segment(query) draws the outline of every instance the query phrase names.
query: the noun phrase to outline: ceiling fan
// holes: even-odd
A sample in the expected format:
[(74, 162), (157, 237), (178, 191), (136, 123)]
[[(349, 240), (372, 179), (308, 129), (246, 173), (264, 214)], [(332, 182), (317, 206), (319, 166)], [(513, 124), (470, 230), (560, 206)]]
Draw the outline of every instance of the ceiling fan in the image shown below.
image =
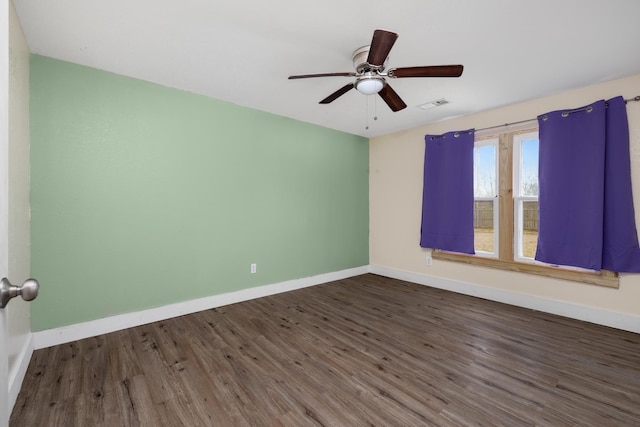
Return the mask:
[(391, 68), (384, 72), (388, 62), (388, 55), (399, 34), (387, 30), (375, 29), (370, 46), (364, 46), (356, 50), (353, 54), (353, 62), (356, 72), (346, 72), (294, 75), (288, 77), (288, 79), (297, 79), (321, 77), (356, 77), (355, 82), (346, 85), (319, 102), (321, 104), (329, 104), (354, 88), (364, 94), (371, 95), (377, 93), (394, 112), (404, 109), (407, 105), (386, 81), (384, 77), (393, 78), (418, 77), (460, 77), (463, 71), (463, 65), (446, 65)]

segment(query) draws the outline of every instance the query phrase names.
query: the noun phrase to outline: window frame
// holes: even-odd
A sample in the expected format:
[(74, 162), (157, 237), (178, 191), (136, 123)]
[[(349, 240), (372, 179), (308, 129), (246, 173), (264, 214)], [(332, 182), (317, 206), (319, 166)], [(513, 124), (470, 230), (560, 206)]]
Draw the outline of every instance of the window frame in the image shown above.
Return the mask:
[(434, 249), (431, 257), (437, 260), (457, 262), (472, 265), (530, 274), (588, 284), (614, 288), (619, 288), (619, 277), (618, 273), (606, 270), (595, 272), (580, 270), (536, 262), (517, 260), (515, 256), (514, 222), (515, 206), (513, 170), (514, 155), (513, 151), (515, 135), (528, 133), (539, 130), (536, 120), (521, 123), (515, 126), (509, 125), (496, 127), (477, 132), (475, 136), (476, 141), (487, 139), (492, 136), (498, 136), (498, 155), (497, 198), (498, 210), (497, 221), (499, 225), (497, 229), (498, 247), (498, 257), (493, 257), (455, 253)]

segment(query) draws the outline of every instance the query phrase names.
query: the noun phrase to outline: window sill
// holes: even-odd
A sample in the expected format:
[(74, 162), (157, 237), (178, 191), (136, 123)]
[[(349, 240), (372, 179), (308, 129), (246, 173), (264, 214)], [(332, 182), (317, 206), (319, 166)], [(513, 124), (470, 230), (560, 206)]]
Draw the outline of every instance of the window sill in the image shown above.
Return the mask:
[(619, 277), (617, 273), (605, 270), (595, 273), (577, 271), (556, 267), (552, 267), (519, 262), (502, 260), (469, 255), (446, 252), (434, 250), (432, 254), (433, 259), (440, 260), (458, 262), (474, 265), (537, 275), (553, 278), (567, 280), (612, 288), (619, 288)]

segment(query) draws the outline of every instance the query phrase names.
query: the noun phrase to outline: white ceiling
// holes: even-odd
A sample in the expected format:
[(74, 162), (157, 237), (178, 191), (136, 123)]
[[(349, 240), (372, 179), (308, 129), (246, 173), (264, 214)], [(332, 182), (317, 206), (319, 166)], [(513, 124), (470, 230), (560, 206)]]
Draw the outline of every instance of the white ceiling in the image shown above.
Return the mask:
[[(376, 136), (586, 85), (640, 73), (640, 0), (430, 0), (370, 1), (328, 0), (313, 1), (293, 0), (252, 1), (180, 0), (14, 0), (32, 52), (169, 86), (366, 137)], [(353, 90), (326, 106), (317, 102), (352, 80), (344, 77), (286, 80), (292, 74), (352, 71), (351, 53), (358, 47), (369, 44), (375, 28), (390, 29), (400, 35), (390, 54), (389, 67), (449, 64), (465, 65), (462, 78), (407, 78), (388, 81), (409, 107), (394, 114), (378, 96), (366, 96)], [(444, 97), (451, 103), (425, 112), (418, 105)]]

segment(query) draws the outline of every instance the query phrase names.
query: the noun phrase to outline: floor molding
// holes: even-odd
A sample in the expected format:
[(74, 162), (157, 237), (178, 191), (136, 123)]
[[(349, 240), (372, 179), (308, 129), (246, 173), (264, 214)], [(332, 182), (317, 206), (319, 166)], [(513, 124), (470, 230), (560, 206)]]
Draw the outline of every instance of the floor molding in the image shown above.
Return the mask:
[[(112, 316), (87, 322), (41, 331), (33, 333), (30, 342), (30, 351), (48, 347), (158, 321), (217, 307), (280, 293), (364, 274), (369, 272), (388, 277), (486, 299), (563, 316), (632, 332), (640, 333), (640, 316), (608, 311), (596, 308), (507, 291), (469, 283), (380, 266), (370, 265), (293, 280), (172, 304), (166, 306)], [(31, 355), (22, 358), (26, 361), (25, 370)]]
[(20, 352), (17, 356), (17, 360), (13, 364), (12, 368), (9, 373), (8, 379), (9, 387), (9, 414), (14, 406), (21, 388), (34, 350), (33, 334), (29, 332)]
[(369, 266), (359, 267), (266, 285), (241, 290), (168, 305), (166, 306), (112, 316), (72, 325), (40, 331), (33, 333), (33, 349), (39, 349), (49, 347), (141, 325), (213, 308), (316, 285), (368, 273)]
[(470, 283), (463, 282), (396, 269), (381, 266), (371, 265), (369, 271), (374, 274), (459, 293), (553, 314), (628, 331), (640, 334), (640, 316), (604, 310), (592, 307), (575, 304), (524, 294), (517, 293)]

